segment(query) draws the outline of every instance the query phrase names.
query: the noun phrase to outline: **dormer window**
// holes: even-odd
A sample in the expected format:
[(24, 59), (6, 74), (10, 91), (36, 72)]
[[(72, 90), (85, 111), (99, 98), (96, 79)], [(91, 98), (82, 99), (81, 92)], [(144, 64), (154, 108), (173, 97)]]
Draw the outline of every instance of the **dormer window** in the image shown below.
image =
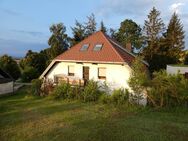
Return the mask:
[(81, 47), (80, 51), (87, 51), (89, 46), (89, 44), (85, 44)]
[(93, 50), (96, 51), (100, 51), (102, 49), (103, 45), (101, 44), (96, 44)]

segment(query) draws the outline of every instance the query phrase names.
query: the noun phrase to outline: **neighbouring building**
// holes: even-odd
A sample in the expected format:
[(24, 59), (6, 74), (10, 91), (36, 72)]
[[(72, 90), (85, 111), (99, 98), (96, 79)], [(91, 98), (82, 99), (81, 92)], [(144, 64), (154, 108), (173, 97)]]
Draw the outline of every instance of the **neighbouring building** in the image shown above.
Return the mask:
[(14, 92), (13, 91), (13, 78), (1, 69), (0, 70), (0, 95), (10, 93)]
[[(70, 83), (77, 83), (82, 85), (88, 80), (92, 79), (99, 82), (99, 84), (105, 81), (108, 85), (111, 90), (121, 88), (125, 88), (130, 89), (128, 83), (129, 78), (131, 74), (131, 65), (136, 56), (131, 52), (131, 48), (129, 44), (127, 49), (122, 46), (118, 43), (102, 32), (98, 31), (72, 47), (60, 55), (55, 58), (42, 74), (39, 78), (43, 78), (46, 80), (50, 80), (56, 83), (62, 80), (68, 81)], [(146, 66), (148, 66), (147, 62), (143, 61)]]
[(166, 70), (168, 74), (175, 74), (179, 73), (183, 75), (187, 78), (188, 78), (188, 65), (167, 65), (167, 66)]

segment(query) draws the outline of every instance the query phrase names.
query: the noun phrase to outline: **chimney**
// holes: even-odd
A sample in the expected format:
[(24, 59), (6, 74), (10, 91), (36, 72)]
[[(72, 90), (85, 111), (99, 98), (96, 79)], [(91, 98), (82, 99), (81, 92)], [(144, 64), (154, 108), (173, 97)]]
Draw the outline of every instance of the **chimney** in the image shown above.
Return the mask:
[(126, 44), (126, 49), (130, 52), (132, 52), (132, 46), (130, 42), (129, 42), (127, 43)]

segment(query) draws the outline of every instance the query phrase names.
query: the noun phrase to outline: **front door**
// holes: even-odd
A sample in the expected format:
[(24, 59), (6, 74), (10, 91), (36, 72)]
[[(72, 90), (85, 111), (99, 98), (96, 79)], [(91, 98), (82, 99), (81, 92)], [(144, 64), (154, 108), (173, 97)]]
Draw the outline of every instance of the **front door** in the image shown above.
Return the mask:
[(89, 67), (85, 66), (83, 66), (83, 74), (84, 84), (86, 84), (89, 79)]

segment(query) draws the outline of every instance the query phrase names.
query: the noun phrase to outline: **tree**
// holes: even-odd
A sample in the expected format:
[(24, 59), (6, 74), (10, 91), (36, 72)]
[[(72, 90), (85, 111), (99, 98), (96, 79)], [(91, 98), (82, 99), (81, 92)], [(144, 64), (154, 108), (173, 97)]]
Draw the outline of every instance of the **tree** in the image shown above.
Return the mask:
[(176, 64), (180, 58), (180, 53), (181, 55), (182, 51), (185, 47), (184, 37), (185, 37), (183, 29), (183, 26), (177, 14), (175, 13), (174, 12), (170, 20), (167, 30), (166, 37), (166, 41), (167, 45), (169, 48), (169, 53), (170, 53), (172, 57), (176, 58)]
[(80, 23), (76, 20), (75, 25), (75, 27), (71, 27), (72, 31), (73, 37), (71, 40), (71, 45), (74, 45), (78, 43), (84, 39), (85, 37), (85, 27)]
[(132, 65), (132, 71), (129, 81), (128, 80), (129, 85), (134, 93), (133, 96), (134, 99), (138, 104), (141, 99), (142, 99), (143, 95), (143, 94), (146, 90), (146, 89), (149, 84), (149, 76), (147, 71), (147, 67), (143, 64), (142, 59), (141, 57), (137, 57), (134, 61)]
[(21, 73), (19, 67), (16, 62), (16, 61), (13, 60), (12, 57), (11, 57), (7, 55), (2, 55), (4, 56), (0, 57), (0, 68), (6, 72), (14, 78), (15, 80), (19, 78)]
[(25, 58), (22, 59), (20, 63), (20, 65), (23, 70), (27, 67), (30, 66), (30, 67), (34, 67), (38, 72), (38, 74), (41, 74), (43, 72), (47, 65), (46, 64), (47, 60), (48, 62), (48, 57), (42, 52), (39, 53), (31, 51), (32, 50), (29, 50), (26, 55)]
[(34, 79), (38, 78), (39, 74), (36, 68), (30, 66), (26, 66), (28, 67), (24, 67), (26, 68), (23, 70), (21, 78), (23, 82), (29, 82)]
[(120, 42), (125, 48), (127, 43), (131, 43), (132, 45), (133, 50), (134, 48), (136, 49), (140, 49), (142, 45), (142, 37), (141, 30), (140, 26), (135, 23), (134, 21), (127, 19), (122, 22), (121, 21), (121, 25), (120, 27), (116, 33), (115, 36), (116, 40)]
[(95, 32), (96, 32), (96, 26), (97, 24), (95, 19), (95, 15), (92, 13), (91, 15), (87, 17), (88, 20), (85, 24), (85, 36), (87, 37), (91, 35)]
[(57, 23), (59, 24), (55, 24), (50, 27), (50, 31), (52, 34), (48, 41), (48, 43), (50, 46), (49, 55), (52, 60), (54, 58), (65, 51), (69, 46), (69, 40), (68, 35), (64, 32), (66, 32), (66, 27), (62, 24), (64, 23)]
[(144, 58), (148, 62), (150, 66), (149, 67), (150, 71), (152, 72), (156, 70), (161, 69), (157, 66), (162, 62), (158, 62), (156, 59), (160, 57), (163, 53), (163, 49), (164, 50), (160, 44), (161, 42), (160, 43), (161, 38), (164, 33), (165, 28), (164, 24), (162, 20), (159, 16), (160, 16), (160, 12), (155, 9), (155, 7), (153, 7), (153, 8), (149, 14), (148, 16), (148, 20), (145, 20), (145, 24), (143, 29), (144, 37), (146, 42), (146, 46), (143, 49), (142, 56), (143, 54)]
[(107, 29), (104, 24), (103, 21), (101, 21), (100, 26), (100, 31), (103, 31), (101, 32), (106, 33), (107, 31)]

